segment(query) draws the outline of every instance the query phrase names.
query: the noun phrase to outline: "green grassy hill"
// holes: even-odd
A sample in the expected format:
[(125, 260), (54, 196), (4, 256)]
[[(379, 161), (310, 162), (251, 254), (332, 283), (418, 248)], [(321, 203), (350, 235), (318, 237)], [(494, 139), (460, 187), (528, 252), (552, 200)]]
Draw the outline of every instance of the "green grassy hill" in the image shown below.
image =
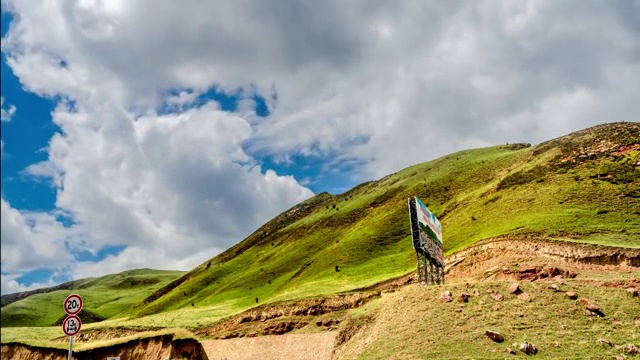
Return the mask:
[(415, 270), (415, 256), (411, 246), (408, 221), (407, 198), (417, 195), (441, 221), (446, 255), (460, 250), (480, 240), (505, 235), (523, 237), (552, 238), (640, 248), (640, 123), (614, 123), (590, 128), (532, 147), (527, 144), (510, 144), (458, 152), (429, 162), (413, 166), (374, 182), (364, 183), (341, 195), (320, 194), (277, 216), (240, 243), (169, 284), (121, 315), (130, 319), (161, 313), (173, 315), (154, 315), (139, 323), (169, 326), (202, 326), (229, 315), (266, 302), (333, 294), (368, 286)]
[(80, 315), (84, 323), (95, 322), (110, 318), (139, 302), (160, 288), (185, 273), (180, 271), (167, 271), (144, 269), (127, 271), (117, 274), (79, 280), (63, 284), (54, 288), (42, 289), (27, 293), (10, 294), (2, 296), (1, 327), (31, 326), (49, 326), (60, 323), (65, 315), (62, 305), (66, 297), (73, 292), (82, 296), (84, 305)]

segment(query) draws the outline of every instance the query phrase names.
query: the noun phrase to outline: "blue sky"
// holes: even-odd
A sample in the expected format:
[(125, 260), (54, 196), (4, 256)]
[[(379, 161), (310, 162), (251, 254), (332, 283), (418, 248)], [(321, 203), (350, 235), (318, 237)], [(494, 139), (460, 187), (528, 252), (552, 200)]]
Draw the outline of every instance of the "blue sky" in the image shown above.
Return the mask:
[(70, 279), (103, 275), (135, 268), (191, 269), (236, 243), (282, 211), (320, 192), (341, 193), (361, 182), (380, 178), (409, 166), (460, 150), (511, 142), (536, 143), (604, 122), (638, 121), (640, 80), (638, 4), (622, 0), (576, 7), (569, 1), (400, 2), (392, 7), (358, 0), (346, 4), (337, 0), (265, 6), (261, 1), (218, 4), (186, 0), (177, 9), (157, 6), (154, 0), (96, 2), (75, 0), (63, 2), (4, 0), (2, 18), (2, 293), (47, 286)]

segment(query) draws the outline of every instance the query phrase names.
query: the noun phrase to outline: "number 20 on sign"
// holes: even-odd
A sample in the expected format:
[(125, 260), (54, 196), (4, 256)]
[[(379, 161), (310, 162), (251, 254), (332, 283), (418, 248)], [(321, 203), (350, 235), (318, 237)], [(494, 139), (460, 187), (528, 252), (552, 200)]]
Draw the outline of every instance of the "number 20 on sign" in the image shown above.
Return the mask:
[(83, 304), (82, 299), (79, 295), (75, 294), (70, 294), (65, 300), (63, 306), (64, 310), (69, 316), (65, 318), (62, 325), (65, 335), (69, 336), (69, 345), (68, 360), (72, 359), (73, 336), (77, 334), (80, 330), (82, 324), (80, 318), (76, 315), (81, 311)]

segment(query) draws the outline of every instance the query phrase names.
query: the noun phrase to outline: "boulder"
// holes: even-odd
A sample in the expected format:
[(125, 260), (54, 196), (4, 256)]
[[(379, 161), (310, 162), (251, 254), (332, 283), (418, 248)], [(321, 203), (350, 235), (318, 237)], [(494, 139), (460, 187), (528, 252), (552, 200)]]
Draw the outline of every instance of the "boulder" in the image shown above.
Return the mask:
[(582, 306), (587, 310), (593, 313), (597, 314), (601, 314), (601, 310), (599, 306), (593, 301), (589, 299), (585, 298), (581, 298), (579, 301)]
[(458, 302), (467, 302), (471, 295), (469, 293), (465, 292), (464, 292), (460, 294), (458, 298), (457, 297)]
[(441, 301), (444, 302), (449, 302), (453, 301), (453, 299), (452, 295), (450, 291), (444, 291), (440, 296)]
[(502, 301), (504, 300), (504, 296), (503, 295), (499, 293), (496, 293), (492, 295), (492, 298), (497, 301)]
[(532, 301), (531, 297), (528, 293), (524, 292), (522, 292), (518, 294), (517, 297), (525, 301), (530, 302)]
[(626, 353), (633, 355), (638, 354), (638, 348), (633, 344), (628, 344), (625, 349)]
[(614, 345), (609, 340), (602, 338), (601, 338), (596, 341), (600, 344), (607, 345), (611, 347)]
[(577, 294), (574, 292), (570, 291), (565, 294), (570, 298), (570, 299), (575, 300), (578, 298)]
[(520, 351), (521, 351), (528, 355), (531, 354), (535, 355), (538, 351), (537, 347), (533, 344), (531, 344), (527, 342), (526, 342), (520, 346)]
[(516, 294), (521, 291), (518, 283), (514, 283), (510, 285), (509, 291), (514, 294)]
[(502, 343), (504, 340), (503, 336), (500, 333), (488, 330), (486, 330), (485, 333), (485, 335), (495, 342), (500, 343)]

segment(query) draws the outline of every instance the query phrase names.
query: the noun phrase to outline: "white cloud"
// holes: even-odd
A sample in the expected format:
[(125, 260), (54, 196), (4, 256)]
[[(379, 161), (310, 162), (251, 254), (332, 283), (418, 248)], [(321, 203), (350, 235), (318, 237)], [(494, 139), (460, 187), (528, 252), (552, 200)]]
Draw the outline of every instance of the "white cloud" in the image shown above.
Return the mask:
[(9, 122), (15, 113), (17, 108), (13, 105), (9, 105), (6, 109), (5, 106), (5, 101), (4, 97), (0, 97), (0, 103), (1, 121)]
[[(151, 1), (68, 1), (52, 2), (6, 1), (10, 10), (19, 14), (2, 44), (10, 65), (26, 88), (43, 95), (62, 94), (76, 100), (76, 112), (61, 105), (53, 116), (65, 134), (53, 136), (49, 150), (50, 161), (28, 168), (31, 174), (52, 176), (58, 189), (57, 207), (71, 213), (80, 232), (87, 234), (87, 247), (118, 243), (130, 245), (123, 253), (86, 272), (99, 273), (103, 264), (117, 270), (152, 262), (143, 254), (153, 254), (162, 266), (189, 266), (233, 243), (279, 211), (311, 194), (293, 179), (255, 168), (252, 155), (268, 153), (283, 161), (297, 155), (331, 155), (336, 160), (326, 165), (349, 161), (358, 165), (354, 171), (362, 180), (379, 177), (409, 165), (465, 148), (515, 141), (537, 142), (598, 123), (613, 121), (638, 121), (640, 72), (639, 4), (626, 1), (596, 2), (544, 1), (410, 2), (332, 1), (293, 3), (285, 1), (236, 1), (221, 4), (191, 0), (176, 5)], [(256, 121), (250, 100), (243, 101), (237, 114), (222, 113), (212, 104), (180, 114), (160, 116), (153, 111), (166, 89), (206, 89), (214, 84), (228, 91), (256, 89), (266, 97), (272, 116)], [(181, 93), (166, 101), (179, 106), (193, 100), (198, 91)]]

